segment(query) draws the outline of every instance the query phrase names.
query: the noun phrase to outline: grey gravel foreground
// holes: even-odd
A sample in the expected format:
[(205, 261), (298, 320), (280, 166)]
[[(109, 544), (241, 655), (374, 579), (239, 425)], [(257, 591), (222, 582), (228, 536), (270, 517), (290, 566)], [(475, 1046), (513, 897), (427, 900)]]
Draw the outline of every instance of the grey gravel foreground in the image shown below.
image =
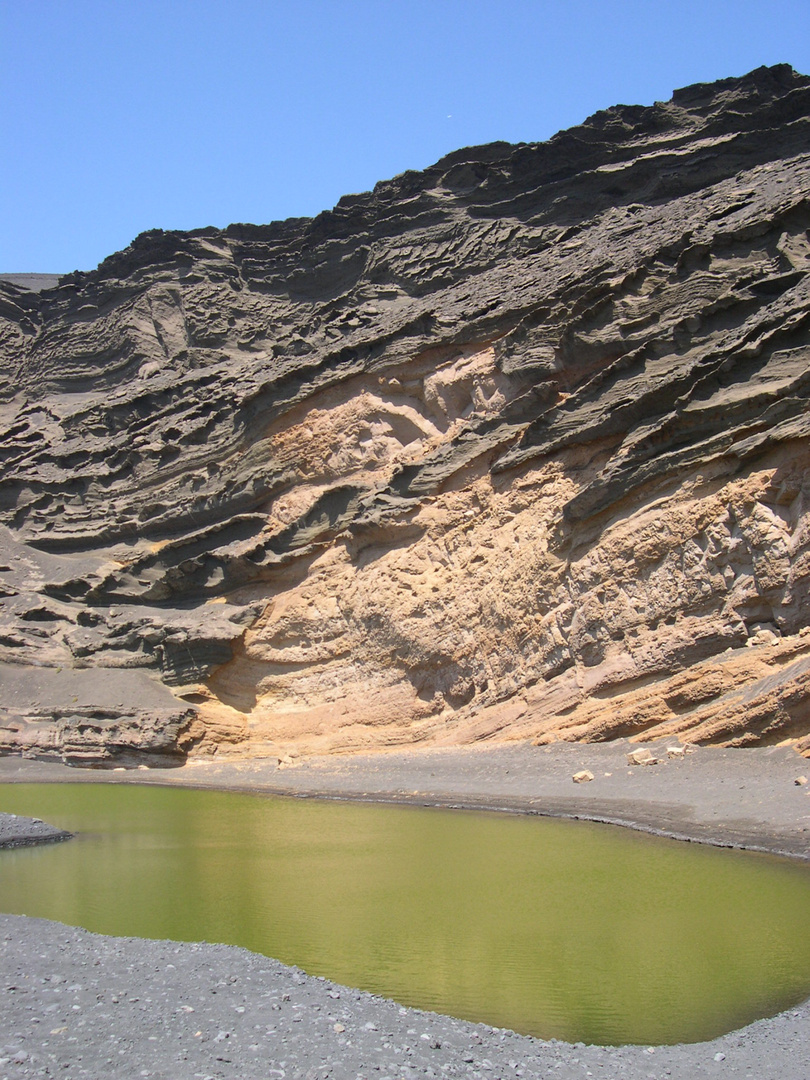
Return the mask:
[(755, 1080), (807, 1080), (810, 1071), (810, 1003), (712, 1042), (684, 1046), (602, 1048), (536, 1040), (495, 1028), (404, 1008), (388, 1000), (337, 985), (236, 947), (104, 937), (44, 920), (2, 914), (0, 922), (0, 1078), (159, 1077), (168, 1080), (315, 1078), (390, 1080), (418, 1077), (527, 1078), (663, 1078), (740, 1077)]

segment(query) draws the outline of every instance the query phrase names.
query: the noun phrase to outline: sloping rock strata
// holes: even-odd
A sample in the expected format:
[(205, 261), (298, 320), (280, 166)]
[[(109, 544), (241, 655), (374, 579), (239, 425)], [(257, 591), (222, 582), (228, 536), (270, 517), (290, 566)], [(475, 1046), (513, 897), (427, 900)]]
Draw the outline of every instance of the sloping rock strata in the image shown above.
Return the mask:
[(810, 754), (810, 514), (810, 237), (810, 80), (784, 65), (676, 92), (668, 103), (607, 109), (545, 143), (475, 147), (453, 153), (423, 172), (403, 174), (312, 219), (142, 235), (91, 273), (70, 275), (42, 291), (0, 280), (0, 673), (4, 686), (0, 749), (89, 763), (229, 750), (249, 754), (519, 738), (585, 740), (667, 737), (737, 746), (790, 740)]

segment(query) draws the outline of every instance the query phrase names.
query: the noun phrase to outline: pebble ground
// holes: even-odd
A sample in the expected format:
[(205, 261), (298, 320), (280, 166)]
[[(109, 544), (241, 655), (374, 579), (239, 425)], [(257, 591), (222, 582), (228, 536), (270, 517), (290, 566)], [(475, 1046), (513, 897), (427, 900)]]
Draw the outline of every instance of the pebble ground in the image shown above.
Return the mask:
[(727, 1078), (750, 1080), (808, 1080), (810, 1059), (810, 1003), (711, 1042), (669, 1047), (596, 1047), (538, 1040), (504, 1030), (401, 1007), (393, 1002), (317, 978), (245, 950), (229, 946), (104, 937), (44, 920), (4, 915), (0, 917), (0, 1078), (119, 1078), (175, 1080), (328, 1080), (408, 1080), (432, 1078), (580, 1080), (587, 1077), (629, 1080)]

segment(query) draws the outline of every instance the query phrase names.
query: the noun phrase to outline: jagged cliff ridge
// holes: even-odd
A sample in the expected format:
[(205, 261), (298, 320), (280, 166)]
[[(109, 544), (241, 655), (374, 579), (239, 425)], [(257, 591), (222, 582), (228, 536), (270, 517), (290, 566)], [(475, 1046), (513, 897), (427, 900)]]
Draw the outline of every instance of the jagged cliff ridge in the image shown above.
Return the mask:
[(810, 273), (810, 80), (782, 66), (676, 92), (669, 103), (608, 109), (544, 144), (494, 144), (456, 152), (422, 173), (406, 173), (313, 219), (143, 235), (92, 273), (71, 275), (40, 293), (0, 282), (3, 417), (0, 669), (3, 685), (0, 747), (96, 762), (133, 754), (172, 756), (226, 747), (250, 753), (492, 738), (584, 739), (666, 735), (738, 745), (791, 738), (810, 751), (810, 631), (806, 628), (810, 566)]

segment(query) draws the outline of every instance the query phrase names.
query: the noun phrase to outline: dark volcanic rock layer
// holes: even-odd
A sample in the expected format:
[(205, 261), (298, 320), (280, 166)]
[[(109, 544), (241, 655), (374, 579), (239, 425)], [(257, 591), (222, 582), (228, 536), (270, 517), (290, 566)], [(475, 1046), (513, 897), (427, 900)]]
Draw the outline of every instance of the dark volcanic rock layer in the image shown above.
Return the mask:
[(810, 296), (810, 80), (782, 66), (678, 91), (668, 103), (608, 109), (543, 144), (493, 145), (457, 151), (423, 172), (403, 174), (312, 219), (142, 235), (91, 273), (73, 274), (39, 293), (1, 280), (0, 674), (4, 687), (0, 748), (98, 762), (150, 754), (155, 762), (225, 747), (250, 753), (489, 738), (586, 739), (662, 735), (735, 745), (791, 739), (810, 750), (809, 482)]

